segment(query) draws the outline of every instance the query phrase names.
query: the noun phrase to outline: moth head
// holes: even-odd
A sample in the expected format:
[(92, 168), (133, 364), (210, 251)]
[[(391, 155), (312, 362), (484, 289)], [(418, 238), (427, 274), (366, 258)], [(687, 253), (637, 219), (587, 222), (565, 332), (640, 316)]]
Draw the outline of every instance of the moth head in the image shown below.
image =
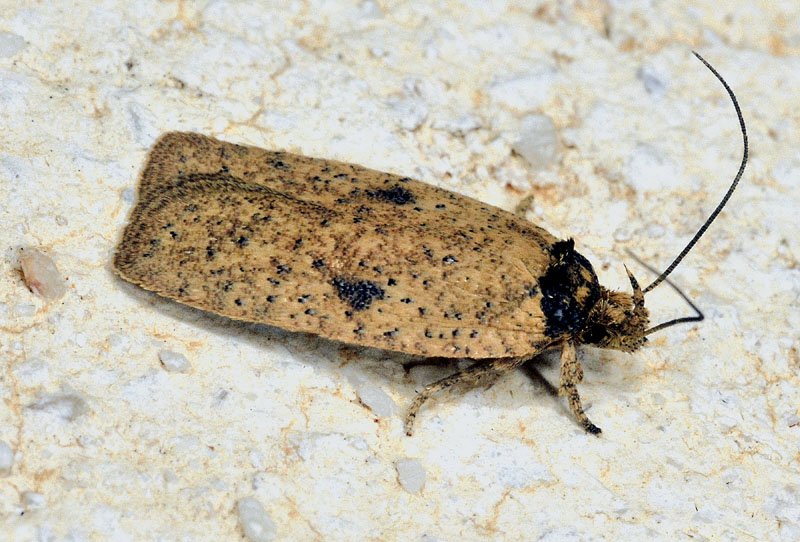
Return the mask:
[(580, 338), (580, 342), (594, 346), (630, 352), (637, 350), (646, 342), (645, 331), (649, 323), (649, 314), (644, 305), (644, 294), (635, 278), (626, 267), (627, 273), (633, 290), (632, 294), (602, 289), (598, 300), (589, 315), (585, 330)]

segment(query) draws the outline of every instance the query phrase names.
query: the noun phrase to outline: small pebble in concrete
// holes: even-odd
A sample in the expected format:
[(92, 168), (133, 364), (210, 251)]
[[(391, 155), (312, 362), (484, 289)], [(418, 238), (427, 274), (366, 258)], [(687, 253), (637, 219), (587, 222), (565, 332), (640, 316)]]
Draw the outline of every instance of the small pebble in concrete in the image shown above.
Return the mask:
[(517, 141), (513, 145), (513, 150), (527, 161), (536, 171), (545, 169), (555, 163), (557, 155), (557, 138), (554, 124), (550, 117), (543, 115), (530, 115), (523, 118)]
[(397, 408), (395, 402), (380, 388), (364, 383), (356, 391), (360, 401), (371, 410), (374, 414), (380, 418), (388, 417), (394, 414)]
[(0, 476), (5, 476), (9, 475), (13, 466), (14, 458), (14, 452), (11, 448), (6, 442), (0, 440)]
[(44, 254), (34, 249), (27, 249), (19, 261), (25, 283), (32, 292), (49, 300), (56, 300), (63, 296), (66, 291), (66, 285), (63, 278), (52, 259)]
[(425, 482), (426, 473), (422, 465), (417, 459), (399, 459), (395, 464), (398, 475), (398, 479), (402, 487), (411, 494), (415, 494), (420, 492)]
[(28, 408), (44, 412), (61, 418), (67, 421), (72, 421), (87, 411), (88, 407), (86, 401), (83, 396), (75, 392), (62, 392), (60, 393), (50, 394), (43, 397)]
[(189, 361), (184, 355), (168, 350), (163, 350), (159, 352), (159, 359), (166, 370), (170, 372), (179, 372), (184, 373), (189, 371), (191, 367)]
[(256, 542), (264, 542), (273, 540), (276, 535), (276, 527), (260, 502), (252, 497), (244, 497), (237, 502), (237, 511), (242, 528), (246, 538), (251, 541)]

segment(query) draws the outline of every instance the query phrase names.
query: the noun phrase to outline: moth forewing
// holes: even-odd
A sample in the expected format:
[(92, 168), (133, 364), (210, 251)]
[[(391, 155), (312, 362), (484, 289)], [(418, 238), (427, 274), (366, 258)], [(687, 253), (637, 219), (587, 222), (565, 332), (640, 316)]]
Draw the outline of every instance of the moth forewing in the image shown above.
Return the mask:
[(231, 144), (196, 134), (168, 133), (155, 144), (143, 172), (137, 204), (115, 256), (114, 267), (123, 278), (177, 301), (231, 318), (267, 324), (351, 343), (426, 356), (481, 358), (519, 356), (537, 352), (553, 338), (545, 336), (538, 278), (548, 269), (551, 245), (557, 241), (550, 234), (501, 209), (410, 179), (349, 164)]

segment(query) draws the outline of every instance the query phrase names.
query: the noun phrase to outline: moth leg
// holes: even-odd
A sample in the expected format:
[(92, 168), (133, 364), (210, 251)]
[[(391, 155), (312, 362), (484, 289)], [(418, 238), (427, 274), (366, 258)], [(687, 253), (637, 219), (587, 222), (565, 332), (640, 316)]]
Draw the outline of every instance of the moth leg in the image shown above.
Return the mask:
[(529, 356), (518, 358), (500, 358), (478, 361), (464, 370), (439, 380), (426, 386), (414, 399), (409, 409), (404, 422), (406, 433), (410, 437), (413, 433), (413, 424), (419, 410), (424, 403), (433, 395), (454, 385), (461, 384), (467, 384), (471, 388), (485, 382), (485, 378), (498, 376), (515, 368), (529, 359)]
[(578, 390), (576, 385), (583, 379), (583, 370), (577, 358), (574, 345), (570, 340), (563, 343), (560, 361), (561, 363), (559, 389), (559, 394), (567, 396), (570, 408), (573, 413), (584, 428), (588, 432), (596, 435), (600, 433), (601, 429), (592, 423), (584, 412)]
[(530, 194), (526, 196), (515, 206), (514, 213), (517, 217), (525, 219), (527, 211), (531, 208), (534, 200), (534, 195)]

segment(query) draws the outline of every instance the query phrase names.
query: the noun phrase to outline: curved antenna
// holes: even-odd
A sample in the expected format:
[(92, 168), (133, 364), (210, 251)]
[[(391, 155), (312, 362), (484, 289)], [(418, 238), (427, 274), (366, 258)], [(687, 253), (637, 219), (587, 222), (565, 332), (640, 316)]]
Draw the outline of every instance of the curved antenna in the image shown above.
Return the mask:
[(739, 182), (744, 172), (748, 156), (748, 142), (745, 124), (738, 102), (733, 92), (727, 83), (717, 71), (702, 57), (697, 52), (692, 51), (695, 56), (703, 63), (722, 84), (727, 92), (733, 103), (739, 122), (743, 139), (743, 157), (738, 172), (728, 190), (720, 202), (702, 226), (681, 252), (663, 272), (648, 286), (643, 291), (645, 294), (660, 284), (675, 268), (695, 245), (718, 215), (727, 203)]
[[(664, 278), (663, 281), (675, 290), (682, 299), (696, 312), (696, 316), (681, 317), (667, 321), (647, 329), (640, 335), (643, 337), (671, 326), (682, 323), (701, 321), (705, 319), (704, 315), (696, 305), (690, 300), (686, 294), (671, 281), (667, 278)], [(657, 270), (643, 261), (635, 254), (627, 248), (626, 252), (631, 257), (639, 264), (654, 274), (658, 274)]]

